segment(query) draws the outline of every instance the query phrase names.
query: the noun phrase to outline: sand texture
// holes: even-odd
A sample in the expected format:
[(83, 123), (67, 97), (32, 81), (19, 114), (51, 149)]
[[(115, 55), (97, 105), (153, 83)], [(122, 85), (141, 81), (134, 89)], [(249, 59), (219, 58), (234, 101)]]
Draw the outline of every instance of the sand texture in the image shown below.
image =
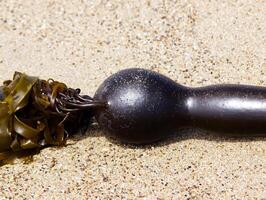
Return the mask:
[[(151, 0), (112, 1), (102, 0), (62, 1), (48, 0), (0, 0), (0, 81), (10, 79), (16, 70), (41, 77), (45, 79), (49, 77), (62, 81), (74, 88), (79, 87), (84, 93), (92, 95), (103, 80), (119, 70), (132, 67), (139, 67), (153, 70), (168, 76), (179, 83), (191, 86), (200, 86), (221, 83), (236, 83), (266, 86), (266, 0), (212, 0), (208, 1), (188, 0), (169, 1)], [(8, 164), (0, 167), (0, 199), (167, 199), (266, 199), (266, 138), (233, 140), (235, 139), (217, 137), (203, 131), (195, 130), (180, 133), (168, 140), (155, 145), (141, 148), (125, 146), (106, 139), (100, 129), (95, 128), (87, 131), (85, 136), (78, 136), (68, 141), (68, 146), (61, 148), (46, 148), (34, 157), (33, 163), (25, 164), (19, 159), (12, 165)]]

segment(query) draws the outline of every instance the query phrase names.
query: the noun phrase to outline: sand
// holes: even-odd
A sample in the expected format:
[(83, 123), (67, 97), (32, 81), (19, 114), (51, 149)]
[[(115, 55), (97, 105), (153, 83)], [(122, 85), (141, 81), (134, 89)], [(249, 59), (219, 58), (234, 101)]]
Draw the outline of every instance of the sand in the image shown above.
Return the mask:
[[(51, 77), (66, 83), (72, 87), (80, 87), (84, 93), (93, 95), (98, 86), (105, 78), (119, 70), (132, 67), (138, 67), (155, 70), (168, 76), (179, 83), (194, 86), (222, 83), (236, 83), (266, 86), (266, 0), (249, 0), (199, 1), (193, 0), (171, 1), (136, 1), (113, 1), (101, 0), (67, 1), (1, 0), (0, 8), (0, 81), (10, 79), (16, 70), (45, 78)], [(33, 162), (26, 164), (17, 159), (15, 164), (0, 166), (0, 199), (173, 199), (262, 199), (266, 197), (266, 138), (236, 140), (214, 136), (204, 131), (194, 130), (178, 133), (172, 138), (161, 143), (141, 148), (126, 146), (106, 139), (100, 129), (95, 128), (87, 131), (86, 136), (77, 136), (68, 142), (68, 146), (61, 148), (46, 148), (33, 157)]]

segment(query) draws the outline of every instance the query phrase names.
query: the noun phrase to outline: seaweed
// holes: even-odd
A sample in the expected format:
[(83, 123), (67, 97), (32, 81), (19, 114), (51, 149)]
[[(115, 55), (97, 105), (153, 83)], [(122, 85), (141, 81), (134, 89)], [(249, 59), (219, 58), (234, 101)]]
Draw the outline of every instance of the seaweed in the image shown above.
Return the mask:
[(95, 101), (88, 95), (80, 95), (80, 89), (68, 88), (64, 83), (52, 80), (53, 79), (44, 80), (18, 72), (14, 72), (13, 80), (4, 81), (3, 86), (0, 87), (0, 161), (10, 158), (12, 154), (32, 149), (40, 149), (47, 146), (60, 146), (65, 145), (66, 141), (70, 135), (77, 133), (81, 129), (85, 130), (88, 126), (93, 116), (94, 109), (105, 105), (103, 103)]

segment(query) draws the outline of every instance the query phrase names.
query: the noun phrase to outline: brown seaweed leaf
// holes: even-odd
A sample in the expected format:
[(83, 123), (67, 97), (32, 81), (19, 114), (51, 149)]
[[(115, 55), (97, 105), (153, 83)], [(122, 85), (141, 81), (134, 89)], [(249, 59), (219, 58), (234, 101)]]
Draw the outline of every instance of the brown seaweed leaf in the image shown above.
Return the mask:
[(105, 105), (104, 103), (93, 101), (93, 99), (86, 95), (80, 95), (80, 89), (75, 89), (69, 88), (63, 83), (55, 81), (51, 79), (47, 81), (43, 80), (17, 72), (16, 71), (12, 81), (5, 81), (3, 85), (0, 88), (0, 161), (9, 157), (12, 153), (28, 149), (40, 148), (52, 145), (64, 145), (70, 133), (72, 134), (88, 125), (93, 115), (94, 108)]

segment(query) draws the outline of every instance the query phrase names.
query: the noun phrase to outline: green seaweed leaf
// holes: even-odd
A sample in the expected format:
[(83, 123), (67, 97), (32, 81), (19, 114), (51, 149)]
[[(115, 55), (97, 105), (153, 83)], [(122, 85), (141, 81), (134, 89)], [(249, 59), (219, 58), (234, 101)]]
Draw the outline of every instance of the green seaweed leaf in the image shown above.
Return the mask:
[(43, 80), (17, 72), (16, 71), (11, 82), (11, 80), (4, 81), (3, 86), (0, 86), (0, 161), (20, 152), (23, 150), (34, 149), (54, 145), (64, 145), (70, 132), (72, 134), (78, 131), (78, 129), (88, 123), (92, 116), (92, 108), (101, 107), (107, 105), (104, 103), (94, 102), (92, 98), (86, 95), (80, 95), (80, 89), (75, 89), (69, 88), (63, 83), (49, 79), (48, 81)]
[(10, 117), (8, 104), (5, 102), (0, 102), (0, 152), (8, 150), (10, 147), (11, 141), (12, 143), (11, 133), (9, 129), (9, 125)]
[[(26, 106), (28, 102), (28, 98), (30, 94), (31, 89), (38, 79), (39, 78), (35, 77), (28, 76), (24, 74), (20, 74), (19, 80), (15, 79), (15, 82), (18, 83), (14, 86), (12, 86), (13, 90), (11, 90), (9, 94), (4, 100), (5, 103), (6, 101), (9, 105), (10, 110), (8, 110), (12, 113), (14, 113), (20, 109), (21, 109)], [(19, 75), (15, 76), (16, 77)]]
[(3, 86), (1, 87), (0, 94), (1, 95), (0, 104), (0, 160), (4, 159), (9, 151), (12, 149), (14, 151), (18, 151), (21, 149), (25, 149), (40, 146), (36, 143), (38, 135), (44, 128), (39, 126), (36, 129), (26, 124), (17, 117), (15, 113), (19, 110), (25, 107), (28, 103), (32, 88), (38, 79), (39, 78), (28, 76), (19, 72), (15, 72), (13, 81), (5, 81)]
[(43, 127), (34, 128), (28, 125), (23, 122), (15, 115), (14, 114), (13, 126), (13, 130), (18, 134), (27, 139), (30, 139), (38, 137), (38, 134), (45, 128)]

